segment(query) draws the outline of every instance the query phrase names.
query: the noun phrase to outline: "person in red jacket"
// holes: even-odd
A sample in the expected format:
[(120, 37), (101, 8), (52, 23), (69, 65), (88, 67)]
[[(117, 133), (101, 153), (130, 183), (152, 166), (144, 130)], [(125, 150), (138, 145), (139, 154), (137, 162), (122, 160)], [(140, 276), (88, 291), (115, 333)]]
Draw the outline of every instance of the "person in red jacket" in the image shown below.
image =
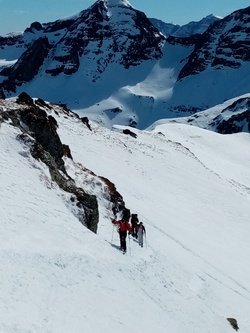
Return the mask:
[(126, 221), (123, 219), (119, 221), (113, 221), (112, 223), (115, 225), (119, 225), (120, 244), (120, 249), (125, 253), (127, 249), (126, 246), (126, 242), (127, 232), (131, 233), (131, 227), (128, 221)]

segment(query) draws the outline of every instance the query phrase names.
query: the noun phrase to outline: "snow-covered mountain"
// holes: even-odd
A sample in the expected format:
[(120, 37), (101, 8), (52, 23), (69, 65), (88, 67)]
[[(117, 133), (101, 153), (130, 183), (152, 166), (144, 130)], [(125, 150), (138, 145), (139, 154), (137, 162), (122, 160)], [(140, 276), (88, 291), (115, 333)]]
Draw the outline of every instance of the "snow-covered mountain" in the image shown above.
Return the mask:
[[(52, 77), (76, 74), (77, 78), (75, 84), (82, 85), (79, 75), (83, 77), (83, 87), (87, 84), (86, 80), (94, 83), (100, 79), (102, 74), (112, 65), (120, 66), (126, 69), (140, 64), (144, 61), (158, 59), (162, 56), (162, 46), (164, 38), (146, 17), (144, 13), (136, 10), (125, 0), (98, 0), (91, 7), (72, 18), (42, 25), (36, 21), (25, 32), (23, 36), (23, 43), (27, 49), (18, 60), (15, 65), (4, 70), (1, 74), (8, 77), (2, 84), (3, 91), (16, 92), (17, 88), (34, 79), (39, 75), (39, 84)], [(7, 42), (3, 47), (3, 53), (8, 46)]]
[(157, 121), (150, 126), (149, 129), (153, 129), (160, 124), (164, 123), (177, 123), (188, 124), (194, 126), (196, 126), (213, 131), (223, 134), (229, 134), (242, 132), (246, 132), (250, 133), (250, 94), (246, 94), (230, 100), (209, 109), (196, 113), (192, 116), (167, 119), (162, 119)]
[(181, 37), (187, 37), (191, 36), (195, 34), (200, 34), (204, 33), (213, 22), (220, 20), (221, 19), (211, 14), (207, 16), (198, 21), (192, 21), (187, 24), (181, 26), (176, 24), (170, 23), (166, 23), (158, 19), (154, 18), (150, 18), (150, 20), (160, 32), (166, 36), (166, 37), (172, 35), (172, 36)]
[[(27, 332), (80, 333), (85, 332), (100, 333), (151, 332), (192, 333), (235, 333), (230, 323), (237, 324), (241, 333), (247, 333), (249, 328), (250, 288), (249, 255), (250, 176), (249, 133), (224, 135), (183, 124), (160, 124), (150, 131), (132, 130), (135, 135), (127, 135), (129, 129), (122, 126), (115, 126), (110, 130), (81, 118), (63, 106), (47, 103), (40, 99), (33, 100), (23, 93), (16, 99), (0, 100), (0, 182), (1, 186), (0, 197), (1, 216), (0, 231), (0, 305), (1, 309), (0, 332), (7, 333)], [(142, 249), (134, 238), (127, 238), (128, 251), (126, 255), (120, 254), (118, 235), (111, 222), (113, 216), (111, 202), (111, 193), (119, 193), (132, 213), (137, 213), (147, 232)], [(97, 233), (93, 233), (83, 225), (85, 215), (91, 218), (90, 205), (82, 206), (88, 202), (87, 197), (98, 203), (98, 215)]]
[(112, 0), (98, 0), (91, 7), (72, 17), (54, 22), (42, 24), (35, 22), (23, 34), (1, 39), (0, 60), (2, 67), (0, 89), (2, 97), (17, 96), (24, 90), (33, 97), (39, 97), (47, 101), (66, 104), (81, 116), (85, 116), (109, 128), (114, 124), (128, 125), (142, 129), (146, 128), (159, 119), (189, 116), (222, 103), (227, 100), (250, 92), (250, 85), (248, 75), (250, 71), (249, 54), (249, 37), (250, 7), (236, 11), (223, 19), (213, 22), (203, 34), (197, 34), (187, 37), (163, 36), (143, 13), (135, 9), (128, 1)]

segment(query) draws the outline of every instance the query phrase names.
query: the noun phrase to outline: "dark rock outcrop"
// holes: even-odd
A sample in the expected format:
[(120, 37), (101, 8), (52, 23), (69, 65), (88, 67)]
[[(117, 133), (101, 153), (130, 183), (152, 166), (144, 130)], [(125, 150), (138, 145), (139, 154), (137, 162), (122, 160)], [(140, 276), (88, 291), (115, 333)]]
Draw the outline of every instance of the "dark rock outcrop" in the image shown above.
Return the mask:
[(72, 194), (71, 200), (78, 208), (80, 213), (78, 217), (82, 224), (86, 225), (90, 230), (96, 233), (98, 225), (99, 219), (98, 201), (95, 195), (91, 195), (85, 192), (83, 188), (77, 187), (73, 179), (67, 174), (64, 163), (63, 156), (67, 156), (72, 159), (72, 158), (69, 146), (63, 145), (57, 132), (58, 125), (56, 119), (51, 115), (47, 115), (46, 111), (40, 108), (33, 101), (25, 92), (19, 95), (16, 103), (21, 107), (7, 112), (0, 112), (0, 118), (6, 119), (11, 119), (14, 126), (18, 126), (22, 130), (22, 134), (19, 136), (20, 140), (29, 143), (30, 150), (33, 157), (40, 160), (48, 166), (51, 176), (51, 178), (62, 190)]
[(250, 132), (250, 98), (240, 98), (233, 103), (229, 106), (227, 108), (223, 109), (221, 113), (213, 119), (213, 120), (209, 125), (215, 128), (215, 131), (222, 134), (231, 134), (241, 132)]
[(18, 60), (14, 66), (8, 69), (9, 71), (9, 75), (7, 79), (0, 83), (0, 90), (5, 91), (9, 91), (16, 92), (16, 86), (21, 86), (23, 83), (31, 81), (35, 77), (44, 61), (44, 60), (48, 54), (50, 47), (47, 37), (41, 37), (34, 41), (34, 42), (22, 55)]
[(91, 126), (90, 126), (88, 117), (82, 117), (81, 120), (83, 123), (84, 124), (87, 126), (90, 131), (92, 131)]
[(123, 56), (123, 64), (125, 68), (129, 68), (130, 66), (134, 66), (139, 64), (143, 61), (151, 59), (160, 59), (162, 56), (162, 44), (164, 40), (164, 36), (159, 33), (158, 29), (154, 27), (150, 21), (143, 12), (135, 11), (135, 20), (134, 18), (136, 28), (139, 30), (139, 33), (135, 35), (128, 35), (128, 40), (130, 40), (130, 44), (126, 52)]
[(22, 92), (18, 97), (16, 101), (18, 104), (27, 105), (31, 106), (34, 105), (33, 99), (25, 92)]
[(25, 32), (29, 32), (34, 33), (34, 31), (42, 31), (43, 29), (43, 27), (41, 23), (36, 21), (32, 23), (31, 23), (30, 27), (25, 30)]
[(230, 134), (242, 132), (245, 127), (245, 133), (246, 131), (250, 133), (250, 111), (246, 111), (236, 115), (232, 115), (228, 120), (223, 120), (218, 124), (217, 128), (217, 132), (223, 134)]
[(237, 320), (234, 318), (227, 318), (227, 319), (233, 328), (234, 328), (237, 332), (239, 328), (238, 325)]
[(56, 182), (61, 189), (67, 192), (72, 194), (71, 201), (76, 203), (76, 206), (83, 212), (78, 217), (82, 224), (87, 226), (87, 228), (96, 233), (98, 228), (99, 216), (98, 204), (96, 196), (87, 194), (83, 189), (76, 186), (74, 181), (68, 176), (66, 172), (61, 173), (59, 168), (53, 157), (46, 151), (43, 148), (40, 144), (36, 143), (33, 146), (31, 150), (32, 156), (37, 159), (41, 159), (49, 168), (52, 180)]
[(123, 130), (123, 132), (124, 134), (132, 136), (133, 138), (137, 138), (137, 134), (133, 132), (128, 129), (127, 129)]
[(194, 49), (187, 62), (180, 72), (179, 76), (179, 80), (187, 76), (196, 74), (204, 70), (210, 66), (216, 69), (220, 69), (224, 67), (230, 67), (236, 69), (242, 66), (245, 61), (250, 62), (250, 7), (247, 8), (236, 11), (223, 19), (215, 22), (210, 25), (206, 32), (200, 35), (195, 42)]
[[(58, 134), (57, 133), (57, 128), (55, 124), (56, 122), (53, 117), (49, 118), (46, 112), (36, 106), (32, 106), (34, 107), (30, 107), (20, 110), (20, 118), (21, 122), (25, 124), (34, 137), (37, 142), (54, 158), (60, 170), (66, 172), (62, 158), (64, 153), (64, 149)], [(54, 119), (54, 121), (50, 120)]]

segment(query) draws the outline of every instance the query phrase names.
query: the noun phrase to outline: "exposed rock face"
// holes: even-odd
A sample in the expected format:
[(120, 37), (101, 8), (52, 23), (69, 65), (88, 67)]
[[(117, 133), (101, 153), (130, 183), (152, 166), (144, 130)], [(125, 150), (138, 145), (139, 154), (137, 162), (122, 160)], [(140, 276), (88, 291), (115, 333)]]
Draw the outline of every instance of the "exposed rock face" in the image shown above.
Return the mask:
[(24, 43), (22, 34), (15, 34), (17, 35), (12, 35), (4, 37), (0, 36), (0, 49), (4, 50), (4, 48), (11, 47), (11, 46), (15, 46), (21, 48)]
[[(164, 39), (143, 13), (136, 10), (126, 3), (103, 0), (99, 0), (87, 10), (83, 11), (80, 16), (76, 19), (68, 29), (63, 39), (57, 45), (50, 65), (46, 72), (52, 75), (57, 75), (61, 73), (68, 74), (72, 74), (78, 71), (81, 57), (88, 57), (92, 63), (91, 67), (95, 68), (92, 79), (96, 80), (102, 72), (103, 73), (110, 63), (118, 62), (126, 68), (140, 64), (144, 60), (159, 58), (162, 54), (161, 45)], [(64, 56), (58, 55), (60, 49), (64, 49)]]
[(228, 120), (223, 120), (218, 124), (217, 129), (218, 133), (225, 134), (229, 134), (242, 132), (245, 126), (246, 131), (250, 133), (250, 110), (249, 110), (236, 115), (232, 115)]
[(98, 204), (96, 196), (88, 194), (81, 188), (77, 187), (73, 179), (67, 174), (64, 163), (62, 158), (66, 151), (68, 156), (71, 156), (69, 147), (64, 145), (63, 145), (57, 132), (57, 121), (50, 115), (48, 116), (46, 112), (35, 104), (28, 94), (24, 93), (18, 97), (17, 102), (21, 107), (7, 112), (0, 113), (4, 119), (11, 119), (13, 124), (21, 129), (23, 133), (19, 139), (30, 143), (29, 144), (31, 153), (34, 158), (39, 159), (47, 165), (50, 171), (52, 180), (56, 182), (61, 189), (72, 194), (72, 201), (76, 201), (76, 205), (83, 212), (80, 216), (80, 221), (92, 231), (96, 233), (98, 225), (99, 217)]
[(33, 79), (38, 72), (40, 67), (43, 63), (50, 50), (50, 46), (47, 37), (41, 37), (34, 41), (34, 42), (22, 55), (17, 62), (13, 67), (9, 69), (8, 79), (4, 80), (1, 85), (3, 91), (6, 90), (15, 92), (15, 88), (25, 82), (28, 82)]
[(250, 98), (242, 98), (223, 110), (220, 115), (216, 117), (210, 125), (215, 126), (216, 131), (222, 134), (229, 134), (241, 132), (250, 132)]
[(223, 105), (215, 107), (216, 110), (212, 109), (197, 113), (189, 117), (177, 118), (169, 122), (179, 122), (188, 124), (215, 131), (221, 134), (232, 134), (242, 132), (246, 132), (250, 133), (250, 97), (243, 97), (235, 100), (230, 104), (226, 101), (226, 107), (223, 107)]
[[(87, 118), (85, 121), (76, 114), (70, 110), (64, 105), (46, 103), (41, 99), (33, 100), (27, 93), (23, 92), (18, 97), (16, 101), (0, 100), (0, 123), (6, 121), (19, 128), (22, 132), (18, 137), (29, 149), (31, 154), (34, 158), (43, 162), (49, 169), (52, 181), (58, 185), (61, 190), (70, 194), (70, 201), (66, 204), (72, 207), (72, 212), (79, 219), (82, 224), (95, 233), (97, 232), (99, 219), (99, 212), (98, 203), (96, 195), (88, 193), (84, 190), (84, 182), (82, 187), (76, 186), (75, 179), (68, 175), (65, 165), (66, 161), (65, 157), (69, 158), (77, 171), (77, 177), (82, 173), (82, 177), (87, 179), (86, 184), (91, 183), (91, 187), (98, 186), (99, 195), (106, 203), (107, 214), (112, 218), (118, 213), (122, 213), (125, 208), (125, 203), (121, 194), (116, 190), (116, 186), (109, 179), (95, 175), (92, 171), (85, 168), (82, 165), (74, 163), (69, 146), (62, 143), (57, 131), (58, 125), (57, 121), (51, 114), (72, 119), (86, 127), (86, 131), (92, 131)], [(96, 189), (92, 191), (96, 194)]]
[(57, 133), (55, 123), (50, 119), (55, 119), (52, 117), (48, 118), (46, 112), (34, 105), (34, 106), (24, 109), (20, 111), (20, 119), (28, 128), (30, 132), (32, 132), (35, 139), (42, 147), (45, 150), (53, 157), (60, 170), (66, 172), (62, 159), (64, 151), (63, 146), (59, 137)]
[[(72, 19), (64, 20), (59, 20), (55, 22), (44, 24), (37, 22), (32, 23), (30, 27), (26, 29), (22, 41), (27, 49), (22, 55), (14, 66), (3, 70), (2, 75), (6, 75), (6, 79), (0, 86), (3, 92), (8, 91), (15, 92), (15, 87), (30, 81), (37, 75), (38, 71), (42, 71), (45, 75), (56, 76), (61, 74), (72, 75), (78, 71), (81, 63), (82, 65), (82, 71), (94, 82), (100, 78), (100, 74), (104, 72), (111, 63), (119, 63), (125, 68), (132, 66), (136, 66), (149, 59), (159, 59), (162, 55), (162, 46), (164, 38), (143, 13), (134, 9), (127, 1), (99, 0), (87, 10), (82, 11), (79, 15)], [(47, 59), (46, 66), (42, 66), (45, 59)]]
[(239, 328), (238, 325), (237, 320), (234, 318), (227, 318), (227, 319), (230, 323), (233, 328), (234, 328), (237, 332)]
[(137, 138), (137, 134), (133, 132), (128, 129), (126, 129), (122, 131), (124, 132), (122, 133), (132, 136), (133, 138)]
[(216, 69), (220, 69), (224, 67), (238, 68), (242, 66), (245, 61), (250, 62), (250, 7), (235, 12), (223, 19), (212, 24), (204, 34), (200, 35), (198, 39), (196, 40), (194, 50), (190, 56), (186, 65), (182, 69), (179, 75), (179, 80), (190, 75), (194, 75), (206, 69), (210, 66)]

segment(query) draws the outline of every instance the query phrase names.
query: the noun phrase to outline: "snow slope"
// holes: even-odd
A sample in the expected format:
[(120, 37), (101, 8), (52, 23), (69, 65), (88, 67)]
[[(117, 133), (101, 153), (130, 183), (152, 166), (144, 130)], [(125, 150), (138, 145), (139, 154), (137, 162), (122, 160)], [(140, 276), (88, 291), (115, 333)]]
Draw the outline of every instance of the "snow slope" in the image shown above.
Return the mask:
[[(0, 307), (1, 311), (0, 332), (7, 333), (47, 332), (52, 333), (88, 332), (97, 333), (154, 332), (189, 333), (234, 332), (226, 318), (233, 317), (237, 319), (241, 333), (248, 332), (249, 323), (250, 291), (249, 245), (250, 233), (249, 221), (250, 175), (249, 134), (223, 135), (182, 124), (161, 124), (151, 131), (132, 130), (138, 134), (137, 139), (121, 134), (123, 127), (114, 126), (112, 131), (91, 122), (92, 132), (73, 118), (54, 114), (59, 125), (58, 131), (63, 143), (70, 145), (74, 162), (65, 160), (68, 173), (79, 183), (84, 181), (76, 166), (78, 162), (98, 175), (105, 176), (115, 183), (131, 212), (138, 213), (140, 220), (144, 222), (147, 232), (144, 248), (140, 248), (134, 239), (127, 240), (128, 250), (126, 255), (120, 254), (118, 236), (104, 207), (103, 199), (98, 197), (100, 208), (100, 221), (97, 235), (92, 233), (80, 224), (65, 203), (66, 194), (51, 182), (47, 167), (31, 157), (27, 148), (16, 138), (20, 131), (7, 123), (2, 123), (0, 129), (0, 182), (1, 186), (0, 197), (1, 217), (0, 232)], [(88, 191), (93, 191), (91, 182)]]
[[(220, 121), (229, 119), (233, 116), (234, 117), (238, 115), (248, 111), (248, 100), (250, 97), (250, 93), (234, 98), (228, 100), (223, 103), (217, 105), (204, 111), (201, 111), (191, 116), (187, 117), (172, 118), (166, 119), (162, 119), (157, 121), (147, 128), (149, 130), (153, 130), (158, 126), (163, 124), (172, 123), (176, 123), (187, 124), (195, 126), (213, 131), (217, 131), (215, 119), (219, 117), (222, 119)], [(247, 121), (244, 121), (244, 125), (241, 132), (248, 132)], [(234, 121), (237, 123), (237, 120)]]

